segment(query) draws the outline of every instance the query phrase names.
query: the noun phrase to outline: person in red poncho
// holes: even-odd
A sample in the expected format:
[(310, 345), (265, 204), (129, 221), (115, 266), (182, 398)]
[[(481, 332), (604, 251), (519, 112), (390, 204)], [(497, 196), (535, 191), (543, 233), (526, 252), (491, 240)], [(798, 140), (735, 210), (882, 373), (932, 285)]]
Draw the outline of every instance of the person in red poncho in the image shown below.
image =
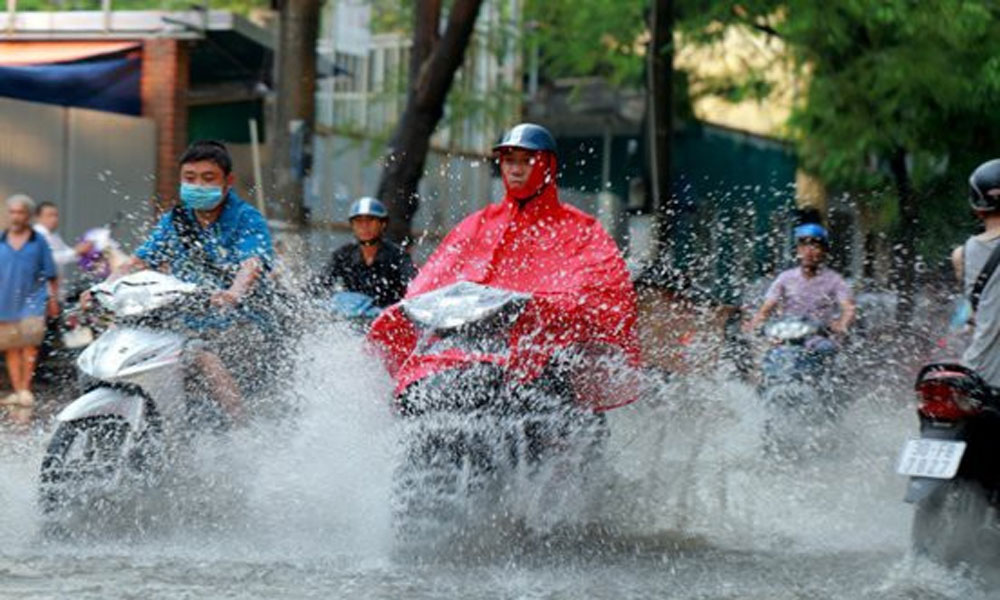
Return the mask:
[[(531, 300), (511, 331), (510, 347), (516, 349), (506, 367), (513, 380), (529, 383), (548, 371), (556, 357), (570, 353), (579, 358), (567, 376), (578, 404), (599, 411), (626, 404), (634, 399), (632, 392), (616, 390), (607, 382), (614, 365), (635, 365), (638, 361), (636, 295), (626, 266), (615, 243), (594, 217), (559, 201), (556, 183), (557, 162), (555, 141), (542, 126), (526, 123), (511, 128), (494, 148), (506, 191), (504, 199), (468, 216), (445, 238), (407, 289), (406, 299), (462, 280), (532, 294)], [(396, 396), (424, 377), (473, 363), (474, 359), (414, 354), (418, 334), (397, 305), (387, 310), (373, 325), (369, 335), (397, 383)]]

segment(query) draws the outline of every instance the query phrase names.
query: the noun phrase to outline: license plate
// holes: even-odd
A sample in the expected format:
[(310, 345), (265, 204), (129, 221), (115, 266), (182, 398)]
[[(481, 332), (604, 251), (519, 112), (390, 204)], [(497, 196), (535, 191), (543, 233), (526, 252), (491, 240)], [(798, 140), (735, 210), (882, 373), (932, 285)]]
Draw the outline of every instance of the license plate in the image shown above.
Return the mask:
[(897, 468), (897, 472), (901, 475), (942, 479), (950, 479), (954, 477), (958, 469), (967, 444), (963, 441), (938, 440), (926, 439), (913, 439), (907, 441), (902, 450)]

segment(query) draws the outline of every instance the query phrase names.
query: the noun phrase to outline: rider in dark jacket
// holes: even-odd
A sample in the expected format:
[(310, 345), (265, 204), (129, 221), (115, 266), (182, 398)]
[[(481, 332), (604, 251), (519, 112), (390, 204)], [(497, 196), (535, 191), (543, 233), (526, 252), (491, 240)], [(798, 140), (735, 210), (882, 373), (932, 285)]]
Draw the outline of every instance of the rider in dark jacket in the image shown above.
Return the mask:
[(388, 212), (383, 204), (376, 199), (365, 197), (354, 202), (349, 213), (349, 219), (356, 241), (338, 248), (322, 271), (314, 281), (316, 291), (330, 292), (339, 284), (343, 286), (343, 290), (362, 294), (371, 298), (375, 306), (382, 308), (392, 305), (404, 297), (408, 283), (417, 273), (410, 256), (401, 247), (383, 238), (388, 219)]

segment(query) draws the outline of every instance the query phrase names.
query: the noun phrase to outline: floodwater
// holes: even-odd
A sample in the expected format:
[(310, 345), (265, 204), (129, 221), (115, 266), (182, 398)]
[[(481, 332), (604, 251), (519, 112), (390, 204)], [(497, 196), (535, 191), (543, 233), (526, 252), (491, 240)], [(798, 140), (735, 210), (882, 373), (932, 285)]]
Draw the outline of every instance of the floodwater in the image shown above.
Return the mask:
[(389, 493), (394, 455), (393, 423), (381, 399), (387, 397), (391, 385), (348, 333), (327, 330), (304, 344), (302, 369), (292, 387), (301, 394), (302, 407), (293, 428), (260, 425), (203, 444), (173, 484), (138, 513), (91, 525), (84, 536), (54, 542), (39, 535), (35, 499), (39, 461), (49, 432), (3, 433), (0, 443), (0, 598), (446, 598), (668, 598), (697, 600), (776, 599), (971, 599), (991, 597), (972, 576), (909, 558), (906, 550), (911, 509), (901, 501), (906, 481), (892, 473), (898, 448), (916, 429), (916, 420), (898, 385), (869, 385), (846, 415), (835, 446), (825, 454), (793, 465), (768, 463), (761, 450), (762, 413), (750, 388), (728, 376), (680, 379), (659, 387), (640, 403), (610, 413), (610, 484), (588, 502), (586, 517), (546, 520), (546, 498), (524, 498), (530, 518), (546, 525), (535, 530), (500, 523), (483, 528), (474, 542), (440, 549), (418, 559), (395, 552), (390, 524)]

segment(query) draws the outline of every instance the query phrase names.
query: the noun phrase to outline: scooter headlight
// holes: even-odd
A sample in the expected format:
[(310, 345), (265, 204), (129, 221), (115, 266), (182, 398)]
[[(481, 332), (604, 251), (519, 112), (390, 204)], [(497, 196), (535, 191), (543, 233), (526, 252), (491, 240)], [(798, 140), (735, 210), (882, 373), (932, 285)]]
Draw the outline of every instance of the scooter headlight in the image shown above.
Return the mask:
[(765, 335), (770, 338), (785, 341), (798, 340), (806, 338), (816, 334), (817, 328), (811, 323), (799, 320), (783, 320), (768, 324), (765, 330)]

